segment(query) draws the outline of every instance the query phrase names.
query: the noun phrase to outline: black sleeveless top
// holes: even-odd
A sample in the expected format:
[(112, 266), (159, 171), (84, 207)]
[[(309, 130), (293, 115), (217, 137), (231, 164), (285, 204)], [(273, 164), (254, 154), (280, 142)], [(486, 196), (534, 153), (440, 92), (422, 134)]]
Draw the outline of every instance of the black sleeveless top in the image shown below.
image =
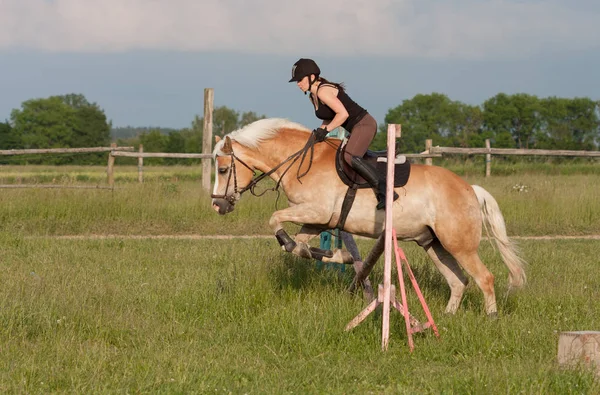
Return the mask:
[[(337, 97), (345, 107), (348, 113), (348, 117), (345, 122), (341, 126), (351, 134), (352, 129), (367, 113), (367, 111), (351, 99), (344, 90), (332, 84), (322, 83), (317, 89), (317, 94), (319, 88), (325, 85), (334, 87), (338, 89), (338, 93)], [(319, 99), (317, 95), (315, 95), (318, 101), (318, 108), (314, 111), (318, 119), (330, 121), (335, 117), (336, 113), (328, 106)]]

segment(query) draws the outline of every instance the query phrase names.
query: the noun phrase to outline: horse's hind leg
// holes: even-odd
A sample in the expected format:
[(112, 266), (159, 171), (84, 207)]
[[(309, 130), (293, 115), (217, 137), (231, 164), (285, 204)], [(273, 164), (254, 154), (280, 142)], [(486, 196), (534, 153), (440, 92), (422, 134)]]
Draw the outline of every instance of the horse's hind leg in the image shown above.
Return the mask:
[(435, 239), (432, 243), (424, 247), (425, 250), (429, 256), (433, 261), (440, 272), (445, 278), (450, 288), (451, 293), (445, 312), (452, 314), (456, 313), (460, 305), (464, 291), (468, 282), (468, 278), (465, 276), (458, 263), (451, 254), (444, 249), (439, 240)]
[(477, 251), (472, 251), (470, 252), (459, 252), (453, 254), (459, 263), (466, 272), (475, 279), (476, 283), (483, 292), (486, 313), (494, 319), (497, 315), (497, 307), (494, 286), (494, 276), (485, 266), (478, 255)]

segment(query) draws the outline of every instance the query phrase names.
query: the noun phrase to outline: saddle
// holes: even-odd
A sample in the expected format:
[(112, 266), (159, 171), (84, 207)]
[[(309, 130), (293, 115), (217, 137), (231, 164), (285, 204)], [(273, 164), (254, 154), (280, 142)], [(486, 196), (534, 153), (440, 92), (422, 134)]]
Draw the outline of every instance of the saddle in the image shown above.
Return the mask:
[[(345, 140), (339, 147), (336, 153), (336, 169), (339, 177), (347, 186), (358, 189), (367, 188), (371, 188), (370, 184), (359, 175), (344, 159), (345, 145)], [(400, 187), (405, 185), (409, 179), (411, 166), (409, 161), (403, 156), (396, 152), (395, 158), (394, 177), (394, 187)], [(368, 150), (363, 158), (375, 167), (383, 180), (385, 181), (387, 177), (387, 150), (376, 151)]]
[[(344, 140), (337, 149), (335, 161), (337, 174), (340, 178), (348, 187), (344, 199), (336, 228), (343, 230), (346, 220), (355, 198), (357, 189), (368, 188), (372, 188), (370, 184), (349, 165), (343, 160), (346, 144), (346, 140)], [(404, 156), (400, 155), (396, 152), (395, 155), (394, 180), (394, 187), (400, 187), (405, 185), (409, 179), (411, 166)], [(387, 150), (377, 151), (367, 150), (363, 158), (375, 167), (380, 175), (382, 180), (386, 182), (387, 176)]]

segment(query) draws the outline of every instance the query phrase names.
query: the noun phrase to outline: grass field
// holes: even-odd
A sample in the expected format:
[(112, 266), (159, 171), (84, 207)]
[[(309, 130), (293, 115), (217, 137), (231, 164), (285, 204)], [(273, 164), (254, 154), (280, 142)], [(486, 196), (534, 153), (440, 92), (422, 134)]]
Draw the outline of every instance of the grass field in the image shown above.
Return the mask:
[[(495, 276), (500, 318), (492, 322), (484, 316), (482, 295), (474, 284), (470, 284), (460, 309), (454, 317), (442, 314), (449, 294), (446, 283), (422, 251), (412, 244), (402, 244), (440, 330), (440, 340), (430, 332), (416, 336), (415, 353), (408, 353), (404, 324), (399, 314), (392, 312), (390, 350), (381, 353), (381, 316), (377, 313), (348, 333), (342, 329), (364, 306), (363, 299), (345, 294), (353, 271), (318, 270), (314, 263), (283, 254), (274, 239), (191, 240), (55, 239), (58, 235), (168, 235), (269, 234), (267, 220), (277, 201), (271, 194), (263, 198), (245, 197), (232, 214), (221, 218), (210, 209), (210, 199), (195, 180), (173, 179), (170, 170), (155, 169), (156, 181), (141, 185), (122, 182), (118, 190), (0, 190), (0, 269), (0, 393), (272, 393), (591, 394), (600, 393), (600, 382), (585, 370), (563, 370), (556, 365), (558, 334), (568, 330), (599, 330), (600, 271), (598, 267), (599, 241), (590, 240), (522, 240), (518, 243), (527, 262), (528, 287), (505, 299), (508, 272), (489, 243), (482, 243), (481, 256)], [(600, 235), (600, 174), (543, 175), (528, 173), (487, 178), (466, 174), (468, 182), (482, 185), (495, 196), (503, 210), (510, 235)], [(408, 303), (415, 315), (424, 318), (413, 293)], [(374, 271), (372, 283), (381, 283), (382, 263)], [(364, 255), (373, 242), (357, 240)], [(286, 206), (282, 196), (278, 207)]]

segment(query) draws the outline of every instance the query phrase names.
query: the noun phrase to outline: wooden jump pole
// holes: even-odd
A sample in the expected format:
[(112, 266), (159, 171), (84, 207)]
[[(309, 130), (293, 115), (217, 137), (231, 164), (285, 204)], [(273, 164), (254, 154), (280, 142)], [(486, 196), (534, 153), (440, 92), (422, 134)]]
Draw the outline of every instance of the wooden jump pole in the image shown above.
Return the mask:
[[(419, 332), (431, 327), (439, 338), (439, 333), (416, 281), (404, 254), (397, 244), (396, 235), (393, 226), (393, 207), (395, 156), (395, 139), (401, 137), (401, 124), (388, 124), (387, 141), (387, 150), (386, 203), (384, 239), (385, 254), (384, 259), (384, 273), (383, 284), (379, 285), (377, 299), (372, 302), (352, 320), (348, 323), (345, 329), (347, 331), (355, 327), (377, 308), (379, 304), (383, 304), (382, 327), (382, 350), (387, 351), (389, 343), (390, 308), (393, 307), (405, 317), (409, 348), (412, 353), (414, 346), (412, 338), (413, 333)], [(420, 324), (408, 311), (406, 294), (402, 272), (402, 258), (406, 264), (409, 276), (428, 319), (428, 323)], [(397, 300), (395, 287), (391, 282), (392, 255), (395, 255), (402, 298), (402, 304)]]

